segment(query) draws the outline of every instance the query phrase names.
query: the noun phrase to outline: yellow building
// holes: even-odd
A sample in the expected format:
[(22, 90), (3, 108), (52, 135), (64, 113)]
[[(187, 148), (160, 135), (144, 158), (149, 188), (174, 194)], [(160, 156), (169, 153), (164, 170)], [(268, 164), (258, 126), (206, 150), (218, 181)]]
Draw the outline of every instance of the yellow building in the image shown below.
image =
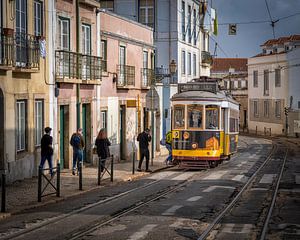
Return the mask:
[(2, 0), (0, 4), (0, 26), (1, 30), (0, 41), (0, 169), (5, 170), (9, 181), (13, 181), (19, 179), (36, 175), (40, 159), (40, 141), (44, 127), (48, 126), (49, 122), (49, 90), (51, 87), (48, 83), (49, 70), (45, 67), (47, 63), (47, 58), (41, 56), (47, 52), (47, 44), (48, 40), (47, 27), (47, 2), (42, 0)]

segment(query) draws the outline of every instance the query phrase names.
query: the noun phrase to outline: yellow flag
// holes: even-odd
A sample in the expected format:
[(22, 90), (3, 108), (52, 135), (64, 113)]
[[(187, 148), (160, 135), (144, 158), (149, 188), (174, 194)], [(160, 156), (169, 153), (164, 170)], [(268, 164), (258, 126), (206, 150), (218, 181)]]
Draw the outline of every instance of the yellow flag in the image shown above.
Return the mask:
[(215, 14), (214, 25), (213, 34), (217, 36), (218, 34), (218, 25), (217, 14)]

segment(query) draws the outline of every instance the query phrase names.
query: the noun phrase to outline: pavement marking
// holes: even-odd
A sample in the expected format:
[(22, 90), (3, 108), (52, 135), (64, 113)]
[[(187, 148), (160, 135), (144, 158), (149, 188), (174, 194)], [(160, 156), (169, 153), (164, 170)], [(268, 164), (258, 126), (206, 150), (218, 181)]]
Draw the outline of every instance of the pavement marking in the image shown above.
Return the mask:
[(229, 172), (227, 171), (219, 171), (212, 173), (206, 177), (204, 177), (204, 179), (209, 180), (214, 180), (219, 179), (224, 175)]
[(190, 172), (186, 172), (181, 174), (180, 175), (173, 178), (170, 180), (179, 180), (179, 181), (188, 179), (190, 177), (196, 173)]
[(132, 235), (127, 239), (130, 240), (136, 240), (140, 239), (145, 238), (148, 233), (154, 228), (158, 225), (154, 224), (149, 224), (147, 225), (146, 225), (137, 232)]
[(187, 201), (192, 202), (197, 201), (203, 197), (201, 196), (194, 196), (186, 200)]
[(175, 205), (173, 206), (165, 211), (165, 212), (162, 213), (162, 215), (166, 216), (170, 216), (175, 214), (176, 210), (177, 210), (183, 207), (182, 205)]
[(296, 184), (300, 184), (300, 175), (295, 175), (295, 182)]
[(264, 174), (259, 183), (266, 184), (264, 183), (268, 184), (272, 183), (275, 178), (277, 175), (278, 174)]
[(174, 172), (159, 172), (155, 174), (151, 174), (148, 178), (147, 176), (147, 179), (151, 179), (154, 180), (163, 179), (168, 177), (174, 174)]
[(269, 189), (263, 188), (252, 188), (251, 191), (267, 191)]
[(222, 232), (231, 233), (248, 234), (252, 231), (253, 227), (253, 225), (251, 224), (224, 224), (224, 229), (223, 227)]
[(236, 181), (238, 181), (243, 182), (247, 180), (244, 178), (247, 178), (243, 175), (236, 175), (236, 176), (231, 179), (231, 180)]
[(220, 186), (214, 185), (216, 186), (211, 186), (207, 188), (204, 190), (202, 191), (205, 192), (209, 192), (213, 191), (218, 188), (229, 189), (235, 189), (235, 187), (227, 186)]
[(256, 158), (258, 156), (255, 154), (253, 154), (248, 157), (251, 159)]

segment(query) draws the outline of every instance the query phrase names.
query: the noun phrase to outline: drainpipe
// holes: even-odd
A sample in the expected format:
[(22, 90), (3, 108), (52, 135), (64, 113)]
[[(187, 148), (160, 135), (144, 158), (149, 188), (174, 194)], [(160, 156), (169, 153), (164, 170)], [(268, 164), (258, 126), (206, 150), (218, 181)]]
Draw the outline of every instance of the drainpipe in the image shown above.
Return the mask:
[[(77, 62), (77, 79), (79, 76), (79, 71), (80, 73), (79, 64), (79, 56), (78, 56), (80, 49), (80, 23), (79, 4), (79, 0), (76, 0), (76, 44)], [(80, 99), (80, 85), (78, 82), (76, 85), (76, 106), (77, 122), (77, 129), (80, 128), (81, 125), (80, 120), (80, 104), (81, 106)]]

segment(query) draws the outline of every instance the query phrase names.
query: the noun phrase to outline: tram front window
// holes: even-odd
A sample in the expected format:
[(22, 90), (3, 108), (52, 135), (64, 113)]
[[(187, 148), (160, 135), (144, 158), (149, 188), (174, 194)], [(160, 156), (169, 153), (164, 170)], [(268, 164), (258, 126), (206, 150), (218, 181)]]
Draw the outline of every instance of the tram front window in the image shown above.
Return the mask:
[(206, 129), (219, 129), (219, 107), (214, 105), (207, 105), (206, 108)]
[(188, 114), (188, 128), (202, 128), (202, 122), (203, 110), (203, 106), (201, 105), (189, 105), (187, 110)]
[(174, 129), (181, 129), (185, 127), (185, 107), (183, 106), (175, 106), (174, 109)]

